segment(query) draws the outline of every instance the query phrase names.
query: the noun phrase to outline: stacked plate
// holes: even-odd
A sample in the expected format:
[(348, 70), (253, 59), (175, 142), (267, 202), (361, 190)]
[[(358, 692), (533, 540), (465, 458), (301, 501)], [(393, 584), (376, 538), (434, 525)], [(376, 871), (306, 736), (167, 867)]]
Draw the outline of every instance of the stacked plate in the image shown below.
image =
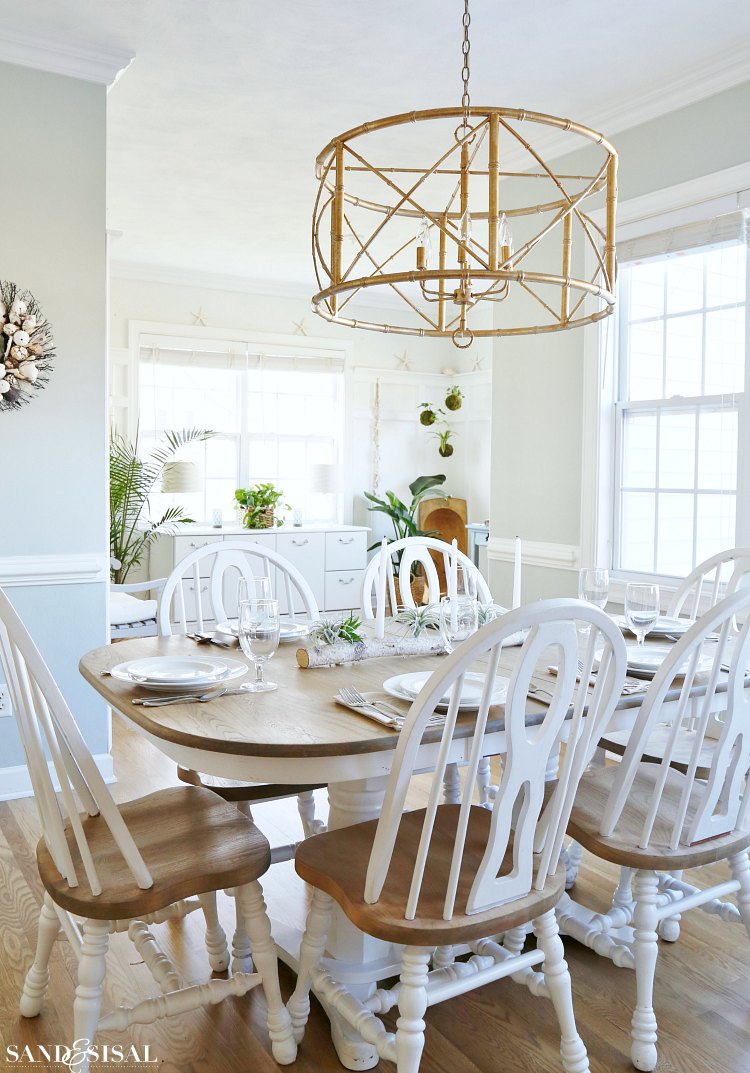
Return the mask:
[[(656, 623), (648, 635), (649, 638), (669, 638), (674, 639), (682, 636), (695, 624), (689, 620), (660, 615)], [(614, 616), (613, 620), (623, 632), (633, 633), (626, 621), (625, 616)]]
[(236, 660), (193, 657), (168, 657), (164, 656), (128, 661), (117, 665), (110, 671), (112, 678), (158, 692), (173, 693), (201, 693), (213, 686), (223, 686), (247, 674), (247, 665)]
[[(431, 675), (424, 672), (414, 672), (394, 676), (383, 683), (384, 691), (399, 699), (411, 701), (419, 694)], [(472, 672), (465, 674), (458, 708), (465, 710), (478, 710), (485, 683), (485, 676)], [(491, 705), (504, 704), (510, 679), (498, 676), (494, 681), (494, 688), (491, 701)], [(446, 709), (450, 700), (450, 690), (443, 695), (436, 707)]]
[[(636, 645), (627, 645), (627, 671), (635, 677), (650, 679), (654, 677), (671, 650), (671, 646), (664, 645), (660, 646), (650, 645), (641, 650)], [(709, 671), (713, 663), (712, 654), (700, 655), (696, 673), (702, 676)], [(675, 673), (676, 677), (684, 676), (689, 662), (689, 658)]]
[[(281, 622), (280, 627), (280, 643), (299, 641), (307, 635), (308, 629), (307, 624), (294, 622)], [(238, 639), (238, 619), (231, 619), (216, 626), (216, 633)]]

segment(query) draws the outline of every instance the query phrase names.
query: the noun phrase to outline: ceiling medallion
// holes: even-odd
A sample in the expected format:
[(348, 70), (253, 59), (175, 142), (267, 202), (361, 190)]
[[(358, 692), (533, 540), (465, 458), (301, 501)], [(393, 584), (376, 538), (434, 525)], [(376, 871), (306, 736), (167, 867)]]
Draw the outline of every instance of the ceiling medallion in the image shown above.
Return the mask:
[[(555, 332), (596, 322), (614, 312), (616, 271), (615, 230), (617, 153), (599, 132), (569, 120), (521, 109), (473, 106), (469, 96), (470, 13), (464, 0), (461, 107), (409, 112), (365, 123), (333, 139), (316, 158), (316, 174), (320, 184), (313, 212), (312, 245), (318, 291), (312, 299), (314, 311), (331, 322), (378, 331), (429, 337), (450, 337), (458, 348), (469, 348), (475, 338)], [(570, 135), (565, 154), (593, 144), (598, 159), (581, 174), (556, 171), (533, 142), (551, 131)], [(394, 323), (352, 316), (358, 294), (383, 295), (386, 291), (399, 297), (399, 312), (386, 314)]]

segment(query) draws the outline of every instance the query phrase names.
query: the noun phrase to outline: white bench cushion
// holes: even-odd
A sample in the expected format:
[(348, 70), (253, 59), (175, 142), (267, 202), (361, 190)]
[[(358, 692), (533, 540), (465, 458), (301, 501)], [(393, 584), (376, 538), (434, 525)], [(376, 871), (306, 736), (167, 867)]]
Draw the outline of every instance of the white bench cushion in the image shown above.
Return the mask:
[(110, 626), (116, 626), (155, 619), (157, 612), (157, 600), (142, 600), (124, 592), (110, 591)]

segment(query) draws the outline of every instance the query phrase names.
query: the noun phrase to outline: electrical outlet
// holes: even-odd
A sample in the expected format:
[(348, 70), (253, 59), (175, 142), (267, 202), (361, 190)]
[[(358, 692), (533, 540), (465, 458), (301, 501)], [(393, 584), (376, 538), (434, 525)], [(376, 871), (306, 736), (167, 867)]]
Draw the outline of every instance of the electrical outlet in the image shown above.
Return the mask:
[(4, 683), (0, 682), (0, 717), (12, 717), (12, 710), (9, 692), (7, 685)]

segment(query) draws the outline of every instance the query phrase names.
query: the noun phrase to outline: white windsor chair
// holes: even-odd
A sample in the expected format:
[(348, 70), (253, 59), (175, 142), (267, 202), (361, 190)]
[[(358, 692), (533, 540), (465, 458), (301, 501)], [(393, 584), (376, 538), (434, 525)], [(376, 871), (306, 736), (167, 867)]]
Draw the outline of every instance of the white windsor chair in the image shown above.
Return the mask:
[[(417, 1073), (424, 1044), (426, 1006), (507, 976), (552, 999), (560, 1024), (562, 1065), (566, 1073), (586, 1073), (587, 1053), (575, 1026), (570, 979), (553, 909), (564, 891), (565, 871), (559, 855), (576, 786), (619, 696), (625, 672), (625, 645), (619, 630), (603, 612), (576, 601), (552, 600), (523, 607), (485, 626), (446, 657), (412, 705), (399, 739), (380, 819), (313, 836), (299, 846), (295, 864), (298, 874), (316, 887), (301, 950), (297, 986), (288, 1004), (299, 1043), (308, 1017), (310, 985), (386, 1059), (396, 1063), (398, 1073)], [(400, 984), (361, 999), (329, 974), (322, 959), (334, 901), (354, 924), (368, 934), (402, 947)], [(498, 793), (490, 811), (472, 802), (488, 723), (501, 715), (489, 707), (503, 642), (512, 632), (531, 630), (517, 654), (503, 713), (508, 752)], [(427, 808), (403, 813), (426, 725), (447, 689), (451, 697), (431, 779)], [(527, 696), (535, 666), (552, 658), (560, 665), (554, 696), (541, 722), (532, 729), (526, 722)], [(462, 804), (439, 804), (445, 767), (457, 744), (469, 758)], [(479, 658), (486, 661), (486, 683), (478, 712), (458, 714), (458, 703), (465, 673)], [(583, 672), (591, 671), (596, 647), (601, 650), (599, 675), (592, 695), (577, 680), (577, 621), (591, 625)], [(545, 774), (550, 756), (566, 730), (568, 742), (555, 787), (545, 798)], [(464, 963), (445, 956), (446, 949), (460, 942), (469, 944), (472, 956)], [(396, 1034), (387, 1031), (377, 1015), (399, 1005)], [(521, 953), (529, 920), (538, 939), (538, 949)], [(502, 944), (484, 937), (504, 933)]]
[[(300, 614), (312, 621), (318, 617), (318, 607), (310, 586), (297, 568), (281, 555), (260, 545), (253, 546), (244, 541), (225, 540), (220, 545), (210, 544), (191, 553), (178, 563), (165, 582), (160, 595), (157, 613), (159, 632), (162, 636), (188, 632), (188, 608), (195, 613), (198, 631), (202, 632), (206, 623), (221, 623), (229, 618), (226, 607), (233, 608), (239, 578), (269, 577), (276, 598), (283, 597), (287, 617), (293, 621)], [(313, 793), (319, 785), (244, 784), (231, 780), (202, 778), (197, 772), (178, 767), (178, 775), (182, 781), (208, 787), (225, 799), (235, 802), (249, 814), (249, 804), (296, 796), (305, 836), (319, 832), (324, 826), (315, 819)], [(274, 851), (274, 861), (292, 859), (294, 846)]]
[[(438, 603), (441, 595), (440, 583), (432, 552), (442, 557), (445, 576), (449, 576), (451, 557), (453, 553), (452, 545), (436, 538), (419, 536), (399, 539), (387, 545), (388, 557), (388, 576), (385, 588), (387, 604), (394, 615), (400, 607), (412, 608), (416, 606), (410, 585), (411, 571), (412, 566), (419, 564), (423, 572), (428, 603)], [(380, 561), (377, 553), (369, 562), (363, 577), (360, 602), (363, 617), (367, 620), (373, 620), (377, 614), (378, 581)], [(478, 568), (466, 555), (457, 550), (458, 563), (476, 583), (478, 600), (482, 603), (490, 603), (492, 598), (488, 585)], [(393, 556), (401, 554), (398, 575), (394, 568)]]
[(667, 612), (667, 616), (687, 618), (694, 621), (701, 614), (713, 607), (719, 600), (735, 591), (750, 572), (750, 548), (732, 548), (716, 554), (699, 564), (681, 583), (671, 599)]
[[(602, 859), (620, 865), (633, 880), (633, 892), (608, 914), (610, 927), (633, 923), (636, 984), (636, 1004), (632, 1019), (631, 1061), (640, 1070), (653, 1070), (657, 1060), (657, 1027), (652, 997), (658, 950), (657, 928), (664, 919), (697, 907), (724, 920), (742, 922), (750, 935), (750, 869), (747, 852), (750, 841), (750, 794), (746, 794), (750, 757), (750, 695), (744, 685), (750, 654), (750, 589), (740, 589), (715, 605), (675, 644), (648, 689), (620, 765), (595, 768), (581, 779), (568, 830), (578, 843)], [(712, 658), (704, 691), (693, 718), (690, 753), (675, 765), (675, 751), (683, 745), (686, 713), (692, 702), (689, 694), (695, 682), (704, 639), (716, 631), (720, 639), (702, 651)], [(680, 879), (681, 870), (727, 860), (731, 880), (700, 889)], [(723, 664), (729, 666), (728, 691), (718, 739), (706, 757), (706, 733), (716, 706), (716, 692)], [(648, 744), (658, 725), (662, 725), (663, 755), (655, 759)], [(678, 701), (665, 705), (665, 696), (679, 673), (685, 672)], [(737, 892), (737, 908), (722, 899), (726, 894)], [(738, 634), (735, 629), (736, 616), (745, 621)]]
[[(23, 986), (19, 1010), (25, 1018), (40, 1014), (50, 978), (48, 963), (61, 928), (79, 962), (74, 1007), (75, 1069), (88, 1073), (88, 1048), (98, 1030), (124, 1030), (134, 1023), (149, 1024), (161, 1017), (185, 1013), (262, 984), (268, 1005), (268, 1025), (274, 1057), (283, 1065), (297, 1057), (291, 1022), (280, 995), (275, 948), (258, 879), (270, 865), (269, 843), (247, 817), (205, 789), (174, 787), (116, 806), (52, 675), (5, 593), (0, 590), (0, 657), (25, 753), (43, 833), (37, 848), (37, 864), (45, 893), (39, 920), (37, 949)], [(230, 963), (226, 940), (217, 915), (216, 890), (233, 887), (258, 970), (184, 987), (175, 967), (160, 948), (149, 926), (202, 908), (206, 922), (206, 946), (212, 971), (225, 971)], [(162, 993), (131, 1006), (121, 1005), (101, 1018), (109, 934), (126, 931)], [(52, 772), (61, 789), (55, 793)]]

